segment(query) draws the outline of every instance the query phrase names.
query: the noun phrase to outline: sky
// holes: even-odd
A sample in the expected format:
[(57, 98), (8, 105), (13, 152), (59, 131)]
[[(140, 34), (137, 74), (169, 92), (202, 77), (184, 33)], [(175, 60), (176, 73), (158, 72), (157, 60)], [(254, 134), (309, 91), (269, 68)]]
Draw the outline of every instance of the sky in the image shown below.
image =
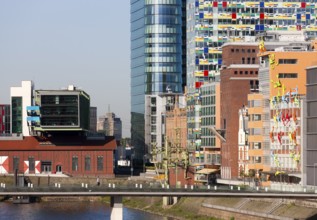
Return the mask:
[(58, 89), (65, 88), (69, 85), (73, 85), (83, 90), (89, 94), (91, 99), (91, 106), (96, 106), (98, 116), (105, 114), (110, 106), (110, 111), (115, 113), (123, 122), (123, 137), (130, 137), (130, 0), (119, 1), (99, 0), (0, 0), (0, 104), (10, 104), (10, 86), (21, 86), (21, 81), (32, 80), (35, 85), (35, 89)]

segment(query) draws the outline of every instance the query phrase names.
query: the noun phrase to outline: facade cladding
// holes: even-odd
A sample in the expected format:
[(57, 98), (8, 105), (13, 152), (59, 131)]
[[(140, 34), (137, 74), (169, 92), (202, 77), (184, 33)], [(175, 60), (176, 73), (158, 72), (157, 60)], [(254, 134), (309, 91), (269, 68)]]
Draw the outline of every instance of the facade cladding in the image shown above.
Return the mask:
[(10, 132), (10, 105), (0, 105), (0, 135), (3, 134), (9, 134)]
[(179, 0), (164, 0), (160, 1), (154, 0), (131, 0), (131, 94), (131, 137), (132, 145), (135, 146), (136, 158), (142, 158), (148, 146), (145, 146), (145, 136), (144, 127), (145, 121), (144, 117), (145, 109), (145, 95), (162, 95), (166, 94), (170, 91), (177, 94), (183, 93), (182, 68), (182, 41), (182, 18), (182, 7), (185, 1)]
[(200, 88), (205, 82), (209, 82), (213, 80), (215, 75), (219, 70), (222, 64), (222, 53), (221, 46), (226, 42), (252, 40), (257, 35), (269, 30), (282, 31), (291, 31), (302, 30), (306, 31), (307, 37), (315, 37), (317, 33), (316, 16), (316, 3), (303, 1), (248, 1), (242, 0), (238, 2), (226, 1), (187, 0), (187, 85), (188, 97), (187, 101), (188, 115), (188, 146), (191, 151), (200, 150), (201, 146), (201, 120), (200, 116), (201, 110), (201, 99)]

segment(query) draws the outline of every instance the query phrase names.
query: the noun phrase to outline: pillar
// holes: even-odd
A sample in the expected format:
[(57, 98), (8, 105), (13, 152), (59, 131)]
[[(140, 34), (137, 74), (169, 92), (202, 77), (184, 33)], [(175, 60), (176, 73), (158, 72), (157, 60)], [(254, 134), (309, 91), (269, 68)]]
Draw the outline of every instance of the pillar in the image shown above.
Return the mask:
[(122, 196), (111, 196), (111, 215), (110, 219), (113, 220), (123, 220), (123, 211)]

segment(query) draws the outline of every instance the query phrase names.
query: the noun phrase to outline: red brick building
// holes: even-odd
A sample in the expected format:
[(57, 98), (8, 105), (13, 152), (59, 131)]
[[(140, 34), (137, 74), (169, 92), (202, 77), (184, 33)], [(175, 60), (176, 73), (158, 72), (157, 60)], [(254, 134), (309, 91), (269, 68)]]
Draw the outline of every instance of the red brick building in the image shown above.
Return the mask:
[(259, 63), (257, 55), (258, 51), (258, 47), (257, 43), (237, 42), (224, 44), (222, 51), (222, 56), (223, 62), (220, 74), (221, 114), (221, 126), (225, 131), (225, 136), (226, 142), (223, 142), (221, 148), (221, 156), (222, 160), (221, 165), (221, 177), (225, 179), (237, 178), (239, 176), (238, 169), (238, 142), (239, 120), (238, 113), (240, 108), (248, 102), (247, 97), (249, 93), (258, 91), (258, 73)]
[(33, 174), (48, 173), (46, 174), (62, 173), (74, 176), (97, 176), (114, 176), (113, 167), (113, 153), (117, 145), (115, 139), (112, 137), (106, 137), (101, 140), (90, 140), (84, 136), (80, 136), (62, 135), (64, 136), (43, 138), (37, 137), (25, 137), (20, 140), (10, 140), (0, 139), (0, 174), (12, 174), (17, 168), (19, 173), (29, 174)]

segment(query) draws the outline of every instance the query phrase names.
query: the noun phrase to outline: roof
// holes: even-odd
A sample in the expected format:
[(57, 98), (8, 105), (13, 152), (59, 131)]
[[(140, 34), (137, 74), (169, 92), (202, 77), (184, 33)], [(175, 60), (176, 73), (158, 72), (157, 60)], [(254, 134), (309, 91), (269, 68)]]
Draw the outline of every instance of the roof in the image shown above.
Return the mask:
[(209, 174), (214, 173), (220, 170), (216, 169), (212, 169), (204, 168), (196, 172), (196, 174)]
[(94, 150), (115, 150), (117, 145), (114, 137), (107, 137), (103, 140), (87, 140), (82, 137), (65, 137), (67, 136), (56, 138), (46, 138), (34, 137), (25, 137), (21, 140), (0, 140), (0, 151), (59, 151), (64, 151), (79, 150), (83, 151)]

